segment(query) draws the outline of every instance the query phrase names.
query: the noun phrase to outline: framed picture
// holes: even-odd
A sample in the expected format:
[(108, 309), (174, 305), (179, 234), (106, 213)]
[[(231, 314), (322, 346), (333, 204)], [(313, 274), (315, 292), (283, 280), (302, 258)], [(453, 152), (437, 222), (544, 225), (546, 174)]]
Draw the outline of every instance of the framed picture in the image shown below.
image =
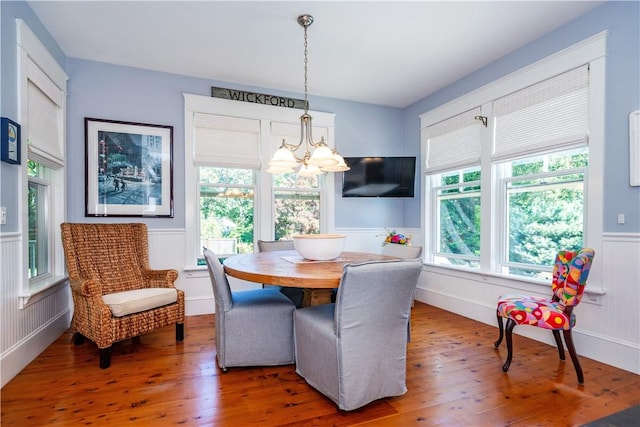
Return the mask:
[(1, 142), (0, 151), (0, 160), (13, 164), (20, 164), (21, 148), (20, 125), (10, 119), (4, 117), (0, 119)]
[(85, 197), (86, 203), (85, 216), (90, 217), (116, 216), (137, 217), (173, 217), (173, 178), (172, 169), (173, 127), (169, 126), (128, 122), (90, 118), (85, 118)]

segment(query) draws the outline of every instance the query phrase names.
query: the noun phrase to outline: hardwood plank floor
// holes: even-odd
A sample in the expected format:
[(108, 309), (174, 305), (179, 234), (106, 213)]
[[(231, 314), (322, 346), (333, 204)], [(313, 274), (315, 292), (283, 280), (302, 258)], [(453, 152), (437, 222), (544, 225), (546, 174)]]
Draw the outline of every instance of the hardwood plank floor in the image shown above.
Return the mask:
[(214, 315), (191, 316), (186, 319), (184, 343), (175, 344), (175, 329), (171, 327), (144, 336), (138, 341), (125, 341), (114, 346), (111, 368), (99, 370), (97, 346), (90, 342), (74, 347), (68, 331), (1, 390), (1, 426), (147, 425), (152, 426), (184, 425), (189, 426), (410, 426), (578, 426), (640, 403), (640, 376), (581, 357), (585, 378), (584, 386), (578, 385), (572, 361), (559, 362), (556, 348), (519, 336), (514, 337), (514, 359), (508, 375), (500, 370), (507, 352), (504, 343), (498, 352), (493, 349), (498, 329), (418, 302), (412, 311), (412, 340), (408, 345), (407, 384), (409, 390), (404, 396), (379, 400), (353, 412), (340, 412), (333, 403), (317, 392), (295, 373), (294, 365), (263, 368), (235, 368), (224, 374), (215, 365)]

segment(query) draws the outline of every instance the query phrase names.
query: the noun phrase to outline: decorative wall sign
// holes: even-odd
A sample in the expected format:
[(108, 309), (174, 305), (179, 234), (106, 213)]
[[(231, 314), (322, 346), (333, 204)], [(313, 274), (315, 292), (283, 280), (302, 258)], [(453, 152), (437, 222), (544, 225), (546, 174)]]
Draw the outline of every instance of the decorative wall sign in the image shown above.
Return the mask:
[(122, 216), (173, 217), (173, 185), (172, 168), (173, 126), (168, 126), (85, 118), (85, 197), (86, 203), (85, 216)]
[(304, 100), (292, 98), (281, 97), (272, 95), (256, 93), (224, 88), (212, 87), (212, 97), (259, 104), (290, 108), (304, 109)]
[(20, 125), (10, 119), (2, 117), (0, 122), (1, 140), (0, 155), (0, 159), (5, 162), (13, 164), (20, 164), (21, 160), (21, 142)]

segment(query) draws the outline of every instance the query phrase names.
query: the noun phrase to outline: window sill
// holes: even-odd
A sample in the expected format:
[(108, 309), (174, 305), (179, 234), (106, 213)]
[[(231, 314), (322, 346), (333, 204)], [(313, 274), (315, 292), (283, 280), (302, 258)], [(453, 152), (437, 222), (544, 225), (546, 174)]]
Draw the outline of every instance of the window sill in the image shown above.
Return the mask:
[(191, 266), (185, 266), (183, 269), (184, 273), (187, 278), (193, 278), (208, 277), (209, 275), (208, 269), (206, 265), (204, 266), (193, 265)]
[[(485, 272), (464, 268), (438, 265), (440, 264), (424, 263), (425, 270), (437, 273), (470, 280), (486, 282), (492, 281), (494, 284), (512, 288), (519, 292), (536, 292), (549, 293), (550, 286), (550, 282), (512, 275), (508, 275), (490, 272)], [(587, 286), (584, 292), (586, 297), (585, 301), (600, 305), (602, 297), (606, 294), (606, 290), (599, 286)]]
[(30, 284), (29, 291), (28, 293), (23, 293), (19, 294), (20, 309), (23, 309), (59, 291), (62, 287), (67, 285), (68, 277), (66, 276), (51, 276)]
[[(198, 259), (198, 264), (188, 265), (183, 268), (184, 273), (188, 278), (207, 277), (209, 276), (208, 267), (207, 269), (206, 261), (202, 257)], [(218, 258), (221, 263), (223, 263), (225, 259), (236, 254), (226, 254), (224, 255), (218, 255)]]

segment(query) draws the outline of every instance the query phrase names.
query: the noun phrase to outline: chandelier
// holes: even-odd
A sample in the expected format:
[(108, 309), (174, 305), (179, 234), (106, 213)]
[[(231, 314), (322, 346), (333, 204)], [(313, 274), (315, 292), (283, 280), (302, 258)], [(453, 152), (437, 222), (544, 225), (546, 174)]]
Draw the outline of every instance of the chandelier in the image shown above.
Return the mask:
[[(297, 173), (302, 176), (313, 176), (328, 172), (336, 172), (345, 171), (350, 169), (335, 148), (330, 148), (322, 137), (315, 143), (312, 136), (312, 118), (308, 111), (308, 82), (307, 75), (308, 51), (307, 30), (314, 20), (313, 16), (307, 14), (298, 16), (297, 21), (304, 29), (304, 112), (300, 117), (300, 139), (298, 144), (290, 144), (283, 139), (282, 143), (269, 162), (269, 167), (267, 172), (275, 174), (292, 173), (298, 167)], [(295, 151), (305, 143), (305, 153), (302, 158), (296, 157)]]

